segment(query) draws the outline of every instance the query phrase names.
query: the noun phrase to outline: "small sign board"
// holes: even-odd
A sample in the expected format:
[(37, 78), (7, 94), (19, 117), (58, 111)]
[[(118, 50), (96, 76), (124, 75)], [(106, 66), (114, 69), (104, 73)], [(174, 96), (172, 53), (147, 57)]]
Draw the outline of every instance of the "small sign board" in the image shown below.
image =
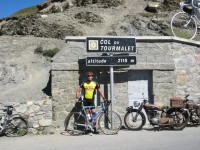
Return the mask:
[(113, 57), (107, 56), (104, 56), (100, 57), (87, 57), (86, 61), (86, 65), (89, 66), (120, 66), (135, 65), (136, 63), (136, 56), (111, 56)]
[(111, 37), (87, 37), (86, 40), (86, 44), (87, 52), (93, 52), (110, 53), (136, 53), (136, 39), (134, 38), (129, 37), (129, 38)]

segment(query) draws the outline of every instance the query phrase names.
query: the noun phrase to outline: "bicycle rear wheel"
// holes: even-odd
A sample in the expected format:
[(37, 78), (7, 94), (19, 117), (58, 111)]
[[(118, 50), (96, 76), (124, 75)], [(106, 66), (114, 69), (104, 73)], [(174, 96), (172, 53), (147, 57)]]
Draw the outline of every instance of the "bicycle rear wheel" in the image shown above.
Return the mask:
[(77, 112), (72, 112), (74, 113), (70, 113), (66, 118), (64, 124), (65, 128), (65, 132), (66, 131), (71, 135), (81, 135), (85, 132), (85, 128), (86, 122), (85, 124), (86, 119), (85, 116), (84, 116)]
[(120, 129), (121, 129), (122, 125), (122, 120), (119, 114), (113, 111), (107, 111), (109, 112), (101, 113), (98, 120), (98, 125), (101, 131), (105, 134), (110, 135), (117, 134)]
[(179, 37), (189, 39), (193, 39), (196, 35), (197, 31), (197, 27), (195, 19), (189, 14), (188, 14), (184, 12), (180, 12), (176, 14), (175, 14), (171, 20), (171, 28), (173, 35)]
[(5, 135), (8, 136), (14, 137), (21, 136), (25, 136), (23, 135), (27, 134), (28, 130), (28, 124), (26, 120), (24, 118), (20, 117), (16, 117), (12, 118), (13, 119), (7, 121)]

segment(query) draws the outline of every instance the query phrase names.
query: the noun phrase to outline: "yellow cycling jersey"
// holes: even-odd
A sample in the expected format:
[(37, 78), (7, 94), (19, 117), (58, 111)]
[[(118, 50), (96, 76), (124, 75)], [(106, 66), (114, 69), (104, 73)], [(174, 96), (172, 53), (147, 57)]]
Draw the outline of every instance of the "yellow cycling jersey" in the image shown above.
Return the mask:
[(95, 89), (96, 89), (100, 88), (99, 84), (94, 81), (89, 82), (88, 80), (87, 82), (83, 82), (81, 85), (81, 86), (84, 90), (84, 98), (90, 100), (94, 99), (94, 97)]

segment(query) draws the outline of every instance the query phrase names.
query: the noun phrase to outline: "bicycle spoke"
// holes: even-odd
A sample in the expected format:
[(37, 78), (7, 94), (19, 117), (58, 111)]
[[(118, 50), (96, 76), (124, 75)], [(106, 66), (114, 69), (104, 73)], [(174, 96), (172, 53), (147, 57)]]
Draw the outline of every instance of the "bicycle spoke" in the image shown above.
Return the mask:
[(105, 134), (115, 134), (121, 129), (122, 123), (121, 117), (117, 113), (113, 111), (108, 111), (110, 112), (102, 113), (102, 114), (99, 118), (98, 123), (100, 130)]
[(74, 113), (69, 114), (65, 120), (65, 130), (71, 135), (79, 135), (83, 133), (84, 131), (85, 133), (85, 117), (77, 112), (72, 112)]
[(6, 126), (6, 130), (5, 134), (8, 136), (21, 136), (25, 135), (28, 131), (28, 126), (26, 120), (21, 117), (14, 117), (13, 119), (7, 122)]

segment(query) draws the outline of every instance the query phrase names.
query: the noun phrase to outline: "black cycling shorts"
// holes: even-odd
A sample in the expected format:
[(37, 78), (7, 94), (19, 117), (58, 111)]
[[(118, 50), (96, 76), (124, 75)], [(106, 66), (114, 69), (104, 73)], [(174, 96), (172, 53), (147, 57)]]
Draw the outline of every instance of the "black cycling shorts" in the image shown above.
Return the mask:
[(84, 106), (94, 106), (94, 107), (89, 108), (91, 109), (95, 109), (95, 108), (94, 100), (85, 100), (84, 102)]

